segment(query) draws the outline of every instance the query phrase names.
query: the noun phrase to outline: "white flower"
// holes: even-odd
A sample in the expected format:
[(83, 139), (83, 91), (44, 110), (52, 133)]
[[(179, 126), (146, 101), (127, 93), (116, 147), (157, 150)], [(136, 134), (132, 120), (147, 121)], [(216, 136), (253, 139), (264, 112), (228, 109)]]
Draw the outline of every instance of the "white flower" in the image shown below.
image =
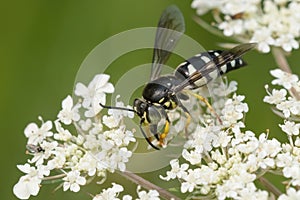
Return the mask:
[(95, 157), (96, 156), (91, 155), (90, 153), (86, 153), (79, 161), (77, 166), (75, 167), (80, 171), (87, 171), (89, 176), (91, 176), (95, 175), (97, 166), (97, 161)]
[(200, 152), (197, 150), (193, 150), (189, 151), (185, 149), (184, 148), (182, 152), (182, 156), (185, 160), (189, 161), (192, 165), (200, 164), (202, 160), (202, 152)]
[(38, 193), (40, 189), (40, 185), (41, 181), (42, 180), (37, 177), (33, 177), (27, 175), (20, 177), (20, 178), (17, 184), (13, 187), (13, 191), (16, 196), (20, 199), (29, 199), (30, 195), (36, 196)]
[(281, 194), (278, 199), (279, 200), (296, 200), (300, 199), (300, 190), (295, 191), (297, 190), (296, 189), (291, 187), (287, 189), (287, 193), (285, 194)]
[(89, 130), (92, 126), (92, 120), (89, 118), (85, 120), (80, 120), (79, 123), (80, 126), (83, 131), (85, 131)]
[(282, 153), (277, 155), (276, 158), (276, 164), (277, 166), (282, 168), (286, 166), (290, 166), (292, 165), (293, 159), (290, 153), (288, 152), (284, 153)]
[(217, 136), (213, 141), (212, 145), (215, 147), (220, 147), (218, 146), (224, 147), (224, 148), (228, 146), (228, 145), (231, 140), (232, 136), (229, 136), (227, 132), (223, 131), (222, 131), (218, 134), (218, 138)]
[(135, 142), (136, 140), (132, 132), (127, 130), (125, 132), (125, 126), (120, 126), (119, 129), (107, 131), (106, 131), (102, 134), (108, 139), (114, 142), (115, 146), (119, 146), (118, 147), (126, 145), (124, 146), (126, 146), (131, 142)]
[(110, 166), (113, 170), (115, 169), (119, 169), (121, 171), (125, 171), (126, 168), (125, 163), (128, 162), (129, 157), (131, 157), (132, 153), (132, 152), (127, 150), (127, 148), (123, 147), (121, 149), (110, 157)]
[(282, 102), (276, 105), (276, 108), (279, 110), (281, 110), (285, 118), (287, 118), (291, 116), (291, 114), (295, 115), (299, 115), (300, 113), (300, 102), (293, 98), (289, 97), (288, 96), (288, 100)]
[(236, 34), (237, 35), (242, 33), (243, 31), (243, 24), (242, 20), (235, 20), (233, 21), (226, 21), (219, 24), (218, 28), (222, 30), (223, 30), (224, 35), (227, 36), (231, 36)]
[(265, 155), (274, 158), (282, 149), (281, 144), (276, 138), (268, 139), (267, 140), (267, 135), (264, 133), (262, 133), (259, 137), (260, 148), (259, 149), (259, 153), (264, 152)]
[(80, 176), (80, 172), (78, 171), (72, 171), (68, 172), (66, 177), (62, 179), (66, 182), (63, 183), (63, 190), (65, 191), (69, 189), (71, 190), (69, 191), (78, 192), (80, 190), (80, 186), (78, 185), (85, 185), (86, 183), (86, 179), (84, 177)]
[(279, 125), (283, 131), (289, 135), (289, 136), (298, 135), (299, 135), (300, 124), (295, 124), (295, 122), (287, 121), (285, 121), (283, 125)]
[(102, 131), (103, 128), (103, 124), (101, 122), (95, 121), (97, 122), (92, 123), (92, 127), (89, 131), (89, 134), (95, 134), (93, 135), (98, 134)]
[(278, 89), (273, 89), (272, 92), (272, 94), (268, 93), (269, 95), (270, 96), (265, 96), (263, 100), (265, 102), (271, 104), (278, 104), (285, 100), (286, 100), (287, 91), (284, 89), (276, 90)]
[(235, 81), (230, 81), (228, 84), (226, 77), (224, 77), (226, 82), (224, 83), (226, 84), (219, 84), (218, 86), (214, 87), (213, 88), (213, 94), (218, 96), (221, 97), (229, 96), (229, 95), (237, 90), (237, 85), (239, 84)]
[(118, 126), (120, 121), (116, 118), (114, 116), (110, 116), (104, 115), (102, 119), (103, 120), (103, 124), (107, 125), (106, 126), (110, 128), (114, 128)]
[(92, 150), (93, 152), (98, 150), (100, 142), (98, 140), (96, 135), (94, 134), (87, 134), (89, 135), (85, 135), (85, 142), (83, 143), (83, 147), (88, 150)]
[(256, 200), (258, 199), (261, 200), (268, 200), (268, 192), (266, 191), (257, 190), (256, 185), (255, 187), (254, 183), (248, 183), (246, 186), (239, 191), (238, 190), (239, 197), (238, 199)]
[(161, 179), (168, 181), (172, 179), (185, 177), (187, 174), (186, 170), (188, 169), (189, 165), (187, 164), (182, 164), (180, 167), (178, 159), (174, 159), (170, 161), (171, 171), (167, 171), (167, 175), (166, 177), (160, 176)]
[(295, 40), (293, 35), (291, 34), (282, 34), (284, 35), (280, 35), (279, 38), (276, 39), (275, 44), (275, 45), (280, 46), (286, 51), (289, 52), (293, 49), (298, 49), (299, 47), (299, 43)]
[(112, 183), (113, 186), (112, 187), (107, 189), (103, 189), (101, 193), (96, 195), (93, 199), (94, 200), (119, 200), (119, 198), (117, 198), (120, 192), (122, 192), (124, 190), (123, 186), (120, 185), (115, 183)]
[(256, 42), (258, 43), (258, 47), (257, 48), (264, 53), (266, 53), (270, 52), (270, 45), (273, 45), (275, 42), (271, 35), (272, 33), (268, 28), (262, 27), (264, 28), (258, 29), (256, 30), (253, 35), (251, 39), (250, 38), (250, 42)]
[(138, 197), (140, 197), (135, 200), (160, 200), (159, 195), (159, 193), (155, 190), (150, 190), (147, 192), (139, 189), (141, 188), (139, 185), (137, 189)]
[(18, 165), (19, 170), (27, 174), (21, 177), (16, 185), (14, 186), (13, 191), (16, 196), (21, 199), (27, 199), (31, 196), (30, 195), (36, 196), (38, 193), (40, 188), (40, 184), (42, 180), (44, 174), (48, 174), (49, 171), (40, 170), (42, 171), (40, 171), (34, 167), (32, 167), (28, 164), (24, 164), (26, 165)]
[(285, 72), (280, 69), (270, 70), (271, 75), (278, 79), (276, 79), (272, 81), (272, 84), (275, 85), (280, 85), (287, 89), (291, 89), (292, 86), (293, 88), (293, 85), (296, 85), (299, 79), (298, 78), (296, 75)]
[(197, 13), (200, 15), (202, 15), (209, 11), (210, 9), (219, 8), (221, 5), (222, 1), (218, 0), (202, 1), (204, 0), (193, 0), (191, 7), (197, 9)]
[(293, 49), (299, 49), (300, 23), (300, 15), (298, 11), (300, 9), (300, 5), (298, 1), (278, 0), (273, 1), (269, 0), (264, 1), (260, 0), (215, 0), (211, 1), (195, 0), (191, 3), (193, 8), (197, 9), (197, 14), (202, 15), (211, 10), (215, 21), (215, 26), (222, 30), (225, 36), (231, 36), (235, 37), (239, 40), (254, 42), (258, 42), (258, 50), (266, 53), (270, 52), (270, 46), (278, 46), (289, 52)]
[[(118, 126), (122, 119), (125, 117), (133, 118), (134, 116), (134, 112), (117, 109), (109, 109), (108, 112), (109, 116), (105, 115), (103, 117), (103, 122), (106, 126), (110, 128), (114, 128)], [(130, 106), (125, 107), (123, 102), (119, 102), (118, 99), (120, 96), (121, 95), (117, 95), (116, 100), (116, 107), (118, 107), (132, 109), (132, 107)]]
[(124, 195), (122, 198), (122, 200), (132, 200), (133, 199), (132, 196), (128, 195)]
[(295, 142), (295, 146), (300, 147), (300, 137), (296, 137)]
[(217, 162), (219, 164), (223, 164), (225, 163), (227, 159), (226, 156), (221, 154), (218, 148), (216, 151), (211, 151), (211, 158)]
[(201, 175), (202, 175), (199, 168), (198, 168), (194, 170), (190, 169), (188, 171), (188, 175), (184, 177), (184, 181), (181, 185), (181, 191), (182, 193), (191, 192), (194, 190), (197, 185), (198, 180), (199, 180)]
[(64, 141), (69, 141), (72, 137), (72, 135), (69, 130), (63, 128), (59, 121), (60, 120), (57, 120), (54, 122), (57, 132), (59, 132), (54, 134), (54, 139)]
[(187, 149), (196, 149), (194, 150), (198, 153), (206, 152), (207, 151), (209, 152), (212, 148), (212, 142), (215, 136), (214, 131), (218, 132), (218, 130), (215, 130), (213, 129), (217, 127), (211, 126), (203, 127), (199, 125), (197, 125), (196, 129), (191, 136), (191, 138), (185, 143), (184, 147)]
[(105, 93), (112, 93), (114, 92), (114, 88), (112, 84), (108, 82), (109, 78), (110, 78), (109, 75), (104, 74), (100, 74), (95, 76), (91, 82), (89, 84), (87, 88), (83, 83), (78, 83), (76, 84), (75, 93), (76, 95), (83, 98), (83, 102), (82, 103), (83, 107), (88, 109), (85, 114), (86, 117), (92, 117), (96, 115), (102, 108), (99, 104), (100, 103), (105, 104), (106, 102), (106, 97)]
[(291, 166), (287, 166), (283, 168), (282, 172), (283, 172), (284, 177), (289, 178), (291, 178), (291, 185), (294, 186), (300, 186), (300, 172), (299, 167), (300, 169), (300, 163), (298, 162), (293, 162)]
[(238, 120), (242, 119), (244, 115), (242, 114), (248, 112), (249, 109), (247, 104), (242, 102), (243, 101), (245, 97), (241, 95), (236, 95), (234, 94), (232, 98), (227, 100), (223, 109), (222, 110), (222, 116), (221, 116), (223, 123), (224, 126), (231, 126), (236, 123), (237, 123)]
[(64, 165), (66, 161), (66, 153), (65, 149), (61, 147), (57, 147), (53, 153), (54, 155), (52, 160), (49, 160), (47, 164), (48, 168), (52, 170), (52, 169), (59, 168), (63, 168)]
[(50, 137), (54, 134), (50, 131), (52, 128), (52, 122), (50, 121), (45, 122), (47, 123), (42, 122), (42, 124), (40, 128), (36, 125), (38, 124), (32, 123), (28, 124), (24, 131), (25, 136), (28, 138), (27, 144), (31, 144), (36, 145), (40, 144), (45, 138)]
[(79, 106), (80, 108), (79, 104), (74, 106), (73, 105), (73, 100), (71, 96), (69, 94), (62, 102), (62, 110), (59, 112), (57, 116), (60, 121), (65, 124), (68, 125), (72, 123), (72, 121), (78, 121), (80, 118), (80, 116), (78, 112)]

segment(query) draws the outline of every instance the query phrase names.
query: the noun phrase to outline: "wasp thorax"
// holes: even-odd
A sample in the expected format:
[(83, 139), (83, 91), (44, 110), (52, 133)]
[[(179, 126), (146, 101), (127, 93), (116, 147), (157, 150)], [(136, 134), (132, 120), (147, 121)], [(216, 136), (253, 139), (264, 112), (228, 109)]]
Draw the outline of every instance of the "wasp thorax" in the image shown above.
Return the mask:
[(161, 84), (157, 83), (148, 83), (144, 89), (143, 93), (143, 97), (148, 101), (154, 103), (162, 103), (162, 102), (167, 100), (169, 92), (169, 88), (168, 88)]

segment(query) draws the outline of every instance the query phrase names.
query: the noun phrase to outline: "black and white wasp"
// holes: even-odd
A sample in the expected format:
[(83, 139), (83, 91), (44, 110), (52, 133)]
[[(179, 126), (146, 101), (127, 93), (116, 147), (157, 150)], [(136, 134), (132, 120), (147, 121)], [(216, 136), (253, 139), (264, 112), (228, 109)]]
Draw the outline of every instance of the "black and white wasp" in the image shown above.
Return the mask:
[[(166, 110), (171, 110), (179, 107), (184, 111), (187, 116), (187, 125), (191, 118), (189, 111), (185, 108), (181, 102), (181, 97), (184, 91), (192, 90), (206, 85), (212, 80), (232, 70), (245, 66), (246, 64), (240, 57), (245, 53), (255, 47), (257, 43), (248, 43), (239, 45), (229, 50), (224, 51), (220, 50), (214, 50), (198, 54), (186, 60), (177, 67), (174, 73), (162, 76), (160, 75), (163, 64), (165, 64), (180, 37), (185, 32), (185, 25), (183, 16), (181, 12), (176, 6), (173, 5), (166, 8), (162, 14), (159, 21), (156, 33), (152, 63), (150, 81), (146, 85), (143, 91), (142, 98), (135, 98), (133, 105), (133, 109), (118, 107), (107, 106), (101, 104), (102, 107), (110, 109), (120, 109), (135, 112), (140, 118), (140, 129), (147, 142), (155, 149), (165, 146), (164, 141), (169, 131), (170, 121)], [(162, 117), (166, 120), (162, 133), (159, 133), (157, 126)], [(209, 108), (213, 111), (210, 105), (204, 97), (194, 94), (195, 97), (206, 103)], [(153, 144), (154, 139), (157, 145)], [(146, 127), (145, 132), (143, 127)]]

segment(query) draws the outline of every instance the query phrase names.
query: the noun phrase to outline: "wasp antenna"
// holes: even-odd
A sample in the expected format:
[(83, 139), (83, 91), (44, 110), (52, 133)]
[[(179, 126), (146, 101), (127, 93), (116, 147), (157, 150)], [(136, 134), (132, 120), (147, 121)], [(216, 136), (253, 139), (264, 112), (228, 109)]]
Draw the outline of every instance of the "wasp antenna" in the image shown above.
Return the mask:
[(133, 109), (122, 107), (120, 107), (108, 106), (101, 103), (99, 103), (101, 107), (108, 109), (115, 109), (128, 111), (136, 113), (137, 112)]

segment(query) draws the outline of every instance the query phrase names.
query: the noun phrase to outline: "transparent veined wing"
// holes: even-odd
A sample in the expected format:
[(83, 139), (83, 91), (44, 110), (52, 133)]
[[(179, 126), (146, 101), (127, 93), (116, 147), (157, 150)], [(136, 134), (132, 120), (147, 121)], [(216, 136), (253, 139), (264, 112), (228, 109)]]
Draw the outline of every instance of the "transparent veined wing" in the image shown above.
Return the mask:
[(169, 57), (177, 42), (185, 30), (185, 25), (183, 16), (181, 12), (175, 5), (171, 5), (164, 10), (160, 18), (157, 29), (156, 34), (154, 48), (152, 63), (151, 73), (150, 80), (156, 79), (160, 74), (162, 65), (167, 61)]

